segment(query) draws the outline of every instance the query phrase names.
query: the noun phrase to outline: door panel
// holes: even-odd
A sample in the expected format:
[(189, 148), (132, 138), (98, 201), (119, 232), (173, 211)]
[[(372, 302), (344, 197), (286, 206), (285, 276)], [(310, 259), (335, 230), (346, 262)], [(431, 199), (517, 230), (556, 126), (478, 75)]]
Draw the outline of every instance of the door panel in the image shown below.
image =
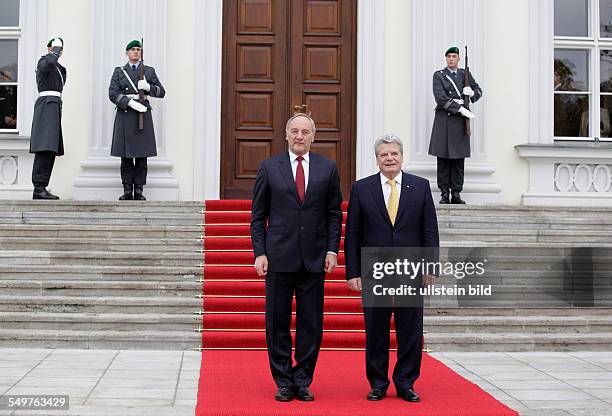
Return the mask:
[(322, 1), (318, 0), (228, 0), (224, 2), (223, 39), (222, 136), (222, 161), (221, 196), (228, 199), (241, 198), (250, 199), (254, 180), (261, 160), (286, 150), (285, 122), (293, 113), (294, 105), (305, 105), (318, 126), (312, 150), (337, 161), (340, 171), (343, 195), (346, 199), (354, 177), (355, 165), (355, 137), (356, 0)]

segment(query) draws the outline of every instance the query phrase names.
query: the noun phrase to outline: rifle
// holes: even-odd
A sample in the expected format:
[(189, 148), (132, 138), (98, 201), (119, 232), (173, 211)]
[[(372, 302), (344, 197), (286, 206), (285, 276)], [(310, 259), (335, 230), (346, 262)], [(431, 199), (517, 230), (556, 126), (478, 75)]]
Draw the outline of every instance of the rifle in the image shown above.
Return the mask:
[[(141, 38), (141, 60), (139, 68), (139, 80), (144, 80), (145, 78), (144, 71), (144, 57), (143, 38)], [(138, 128), (139, 130), (143, 130), (144, 126), (144, 113), (139, 113)], [(139, 96), (139, 102), (145, 106), (145, 97), (144, 90), (140, 89), (138, 92)]]
[[(470, 78), (468, 60), (468, 48), (466, 44), (465, 49), (465, 59), (464, 80), (464, 84), (463, 82), (464, 87), (470, 86)], [(470, 120), (467, 118), (465, 118), (465, 134), (470, 137), (471, 133)], [(464, 106), (468, 111), (470, 108), (470, 97), (464, 94)]]

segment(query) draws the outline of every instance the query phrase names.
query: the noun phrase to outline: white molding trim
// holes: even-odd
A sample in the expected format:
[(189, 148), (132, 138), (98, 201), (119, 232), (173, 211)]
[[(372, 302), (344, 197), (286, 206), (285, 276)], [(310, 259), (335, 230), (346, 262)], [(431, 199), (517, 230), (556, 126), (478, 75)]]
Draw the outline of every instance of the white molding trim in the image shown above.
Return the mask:
[(473, 105), (477, 117), (472, 123), (471, 147), (472, 155), (465, 161), (465, 181), (464, 192), (474, 195), (466, 195), (466, 200), (471, 203), (487, 203), (496, 201), (496, 196), (492, 195), (501, 192), (501, 186), (492, 179), (495, 168), (487, 162), (487, 148), (486, 125), (487, 121), (486, 106), (487, 85), (486, 80), (486, 42), (487, 0), (428, 0), (430, 1), (412, 1), (412, 88), (411, 107), (413, 124), (411, 146), (406, 167), (410, 171), (428, 178), (435, 188), (437, 164), (436, 158), (429, 155), (428, 151), (436, 104), (431, 90), (432, 74), (445, 66), (444, 51), (450, 46), (455, 45), (460, 47), (462, 56), (464, 44), (469, 46), (470, 68), (474, 71), (474, 76), (484, 90), (484, 97)]
[(221, 95), (222, 73), (222, 22), (223, 0), (196, 1), (196, 21), (201, 23), (196, 25), (196, 68), (201, 69), (196, 71), (195, 84), (195, 94), (194, 159), (194, 182), (193, 196), (194, 200), (219, 199), (220, 194), (221, 166)]
[[(608, 176), (605, 180), (608, 181), (603, 191), (590, 190), (568, 189), (559, 189), (559, 183), (564, 181), (555, 176), (559, 173), (559, 165), (566, 165), (569, 176), (567, 179), (569, 184), (579, 181), (595, 182), (602, 180), (591, 173), (593, 171), (610, 170), (612, 163), (612, 146), (591, 144), (579, 145), (565, 145), (553, 144), (545, 145), (530, 144), (515, 146), (519, 155), (527, 160), (529, 164), (529, 187), (522, 197), (522, 204), (527, 205), (570, 206), (612, 206), (612, 190), (609, 183), (612, 179)], [(575, 169), (579, 164), (583, 166), (580, 170), (589, 172), (586, 176)], [(591, 187), (586, 185), (585, 189)], [(601, 166), (607, 168), (597, 168)]]
[(357, 13), (357, 73), (356, 92), (357, 96), (356, 143), (356, 180), (369, 175), (377, 170), (376, 164), (373, 155), (373, 148), (376, 138), (384, 133), (385, 95), (384, 65), (385, 59), (385, 2), (372, 0), (358, 0)]
[[(114, 67), (124, 65), (127, 60), (125, 53), (125, 46), (130, 40), (144, 38), (145, 64), (155, 67), (163, 84), (166, 64), (167, 0), (133, 0), (129, 2), (122, 0), (92, 0), (91, 17), (92, 39), (92, 50), (97, 51), (92, 56), (90, 65), (92, 86), (91, 114), (97, 114), (91, 121), (88, 155), (87, 160), (81, 163), (82, 172), (74, 182), (74, 199), (114, 200), (122, 193), (119, 167), (120, 159), (110, 156), (110, 152), (115, 113), (115, 108), (108, 98), (108, 84)], [(172, 165), (166, 156), (165, 119), (165, 105), (163, 99), (151, 99), (158, 156), (154, 158), (149, 158), (147, 184), (144, 192), (150, 200), (178, 200), (178, 182), (172, 173)], [(131, 18), (145, 12), (141, 19)]]
[(530, 80), (529, 97), (529, 135), (528, 142), (532, 144), (550, 144), (554, 142), (554, 112), (553, 108), (554, 78), (553, 70), (554, 50), (554, 0), (529, 1), (530, 14), (529, 19), (530, 42), (529, 61)]

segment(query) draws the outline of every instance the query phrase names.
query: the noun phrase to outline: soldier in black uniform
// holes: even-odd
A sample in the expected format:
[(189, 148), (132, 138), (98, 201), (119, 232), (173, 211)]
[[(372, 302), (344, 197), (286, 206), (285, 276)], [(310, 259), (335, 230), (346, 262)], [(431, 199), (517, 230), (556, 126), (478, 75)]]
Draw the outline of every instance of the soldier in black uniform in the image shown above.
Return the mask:
[[(470, 73), (469, 78), (469, 85), (464, 86), (464, 70), (458, 67), (460, 59), (458, 47), (451, 47), (446, 52), (447, 67), (434, 73), (433, 78), (433, 91), (436, 102), (435, 114), (429, 150), (429, 154), (437, 157), (437, 181), (438, 187), (441, 191), (441, 204), (465, 204), (460, 195), (464, 181), (464, 159), (470, 156), (470, 138), (465, 131), (465, 118), (473, 119), (475, 115), (463, 106), (464, 96), (469, 96), (472, 102), (476, 102), (482, 95), (482, 91)], [(449, 190), (452, 197), (449, 202)]]
[(32, 181), (34, 186), (33, 199), (60, 199), (46, 190), (49, 182), (56, 156), (62, 156), (64, 152), (61, 122), (62, 100), (62, 93), (66, 80), (67, 72), (65, 67), (58, 63), (58, 59), (62, 56), (64, 44), (62, 38), (53, 38), (47, 44), (48, 54), (41, 57), (37, 66), (36, 77), (39, 95), (35, 103), (30, 142), (30, 152), (35, 154), (32, 172)]
[[(109, 99), (117, 106), (116, 110), (111, 151), (112, 156), (121, 157), (121, 175), (124, 191), (119, 200), (146, 200), (143, 194), (143, 187), (146, 183), (147, 171), (147, 157), (157, 156), (155, 136), (150, 104), (147, 97), (164, 98), (165, 90), (158, 78), (154, 68), (149, 66), (144, 67), (144, 80), (139, 80), (139, 68), (141, 56), (141, 43), (137, 40), (133, 40), (126, 47), (126, 52), (129, 62), (122, 67), (116, 67), (112, 76), (109, 88)], [(138, 127), (139, 113), (144, 113), (144, 126), (141, 131)], [(138, 100), (139, 89), (145, 92), (145, 103), (141, 104)]]

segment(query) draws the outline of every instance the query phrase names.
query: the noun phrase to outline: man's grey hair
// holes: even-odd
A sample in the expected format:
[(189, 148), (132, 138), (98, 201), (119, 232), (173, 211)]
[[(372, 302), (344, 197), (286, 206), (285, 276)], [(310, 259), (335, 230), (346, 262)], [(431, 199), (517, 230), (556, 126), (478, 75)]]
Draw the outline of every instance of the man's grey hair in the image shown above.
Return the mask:
[(400, 138), (394, 134), (390, 133), (391, 134), (385, 134), (377, 139), (375, 142), (374, 147), (376, 157), (378, 157), (379, 153), (378, 149), (380, 145), (386, 144), (390, 144), (395, 143), (399, 145), (400, 152), (403, 156), (403, 144)]
[(314, 121), (308, 114), (302, 113), (296, 113), (290, 118), (288, 120), (286, 124), (286, 132), (288, 132), (290, 123), (295, 119), (299, 117), (304, 117), (308, 119), (311, 125), (312, 130), (312, 134), (316, 132), (316, 126)]

